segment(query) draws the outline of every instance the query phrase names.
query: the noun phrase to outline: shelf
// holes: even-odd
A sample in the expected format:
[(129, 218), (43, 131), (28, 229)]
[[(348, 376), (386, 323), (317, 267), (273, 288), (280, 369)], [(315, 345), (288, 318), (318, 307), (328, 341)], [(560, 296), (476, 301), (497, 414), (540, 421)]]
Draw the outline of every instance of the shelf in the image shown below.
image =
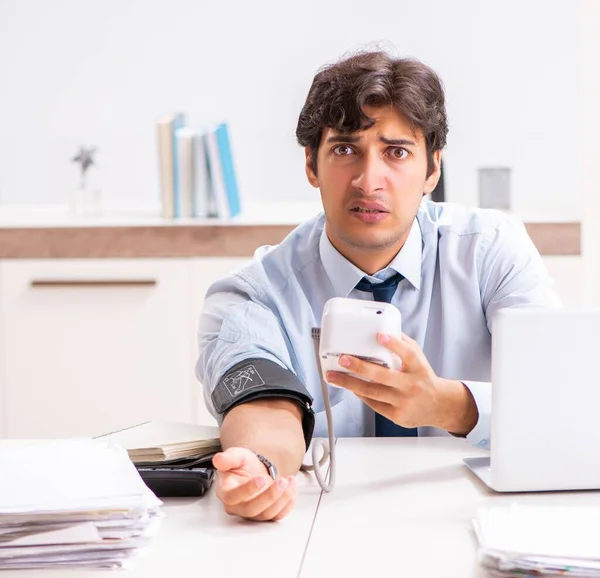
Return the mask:
[[(247, 208), (245, 214), (231, 220), (163, 219), (148, 211), (112, 211), (99, 216), (79, 217), (69, 215), (65, 207), (0, 207), (0, 258), (128, 258), (151, 257), (250, 257), (258, 246), (277, 244), (300, 223), (320, 212), (321, 205), (316, 203), (293, 203), (277, 204), (261, 203)], [(530, 236), (542, 255), (579, 255), (581, 251), (581, 227), (579, 222), (544, 220), (541, 215), (536, 218), (524, 221)]]

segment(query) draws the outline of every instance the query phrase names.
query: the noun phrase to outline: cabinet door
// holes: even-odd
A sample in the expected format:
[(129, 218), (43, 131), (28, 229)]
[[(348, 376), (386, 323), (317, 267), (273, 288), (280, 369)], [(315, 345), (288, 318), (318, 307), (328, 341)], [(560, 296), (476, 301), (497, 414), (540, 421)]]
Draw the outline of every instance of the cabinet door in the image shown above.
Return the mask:
[(3, 272), (0, 264), (0, 439), (5, 436), (6, 428), (6, 419), (7, 411), (5, 397), (6, 399), (5, 374), (6, 365), (5, 358), (5, 326), (4, 311), (2, 305), (4, 303), (3, 286)]
[[(207, 258), (192, 259), (192, 312), (193, 320), (191, 338), (194, 348), (194, 364), (197, 359), (198, 349), (198, 343), (197, 336), (198, 324), (203, 307), (204, 299), (207, 291), (213, 282), (249, 262), (249, 258)], [(215, 425), (215, 421), (208, 411), (204, 401), (202, 385), (194, 375), (192, 386), (197, 393), (197, 412), (199, 424)]]
[(193, 373), (193, 343), (190, 339), (190, 260), (90, 260), (3, 261), (2, 266), (2, 315), (4, 319), (5, 389), (3, 399), (4, 435), (11, 437), (94, 436), (153, 419), (196, 421), (197, 393), (190, 388), (190, 377)]

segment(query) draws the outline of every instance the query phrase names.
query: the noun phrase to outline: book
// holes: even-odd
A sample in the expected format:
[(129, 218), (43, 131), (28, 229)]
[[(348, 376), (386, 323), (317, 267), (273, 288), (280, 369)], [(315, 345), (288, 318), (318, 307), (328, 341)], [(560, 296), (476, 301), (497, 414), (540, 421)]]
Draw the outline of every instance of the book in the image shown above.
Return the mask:
[(176, 150), (178, 158), (177, 166), (178, 176), (178, 209), (173, 210), (177, 217), (190, 218), (194, 217), (195, 175), (195, 141), (196, 131), (188, 127), (184, 127), (176, 130)]
[(241, 212), (239, 194), (233, 157), (229, 135), (228, 124), (222, 123), (216, 128), (216, 135), (219, 151), (229, 211), (229, 217), (234, 217)]
[(102, 436), (102, 439), (108, 439), (124, 448), (134, 463), (158, 463), (180, 458), (197, 457), (214, 453), (220, 450), (219, 430), (217, 426), (205, 426), (184, 422), (150, 421), (133, 427)]
[(178, 214), (179, 210), (179, 183), (178, 170), (177, 147), (175, 135), (176, 130), (184, 126), (185, 120), (184, 114), (179, 112), (172, 112), (161, 116), (156, 120), (157, 128), (157, 138), (159, 165), (160, 189), (161, 193), (163, 218), (172, 218)]
[(194, 181), (193, 204), (193, 216), (199, 218), (204, 218), (216, 216), (216, 208), (214, 204), (213, 192), (211, 186), (207, 149), (206, 145), (204, 131), (195, 131), (194, 144)]
[(204, 135), (205, 146), (207, 152), (210, 183), (212, 193), (214, 200), (216, 216), (223, 219), (227, 219), (231, 216), (227, 194), (227, 190), (218, 139), (217, 134), (218, 127), (212, 127), (207, 129)]

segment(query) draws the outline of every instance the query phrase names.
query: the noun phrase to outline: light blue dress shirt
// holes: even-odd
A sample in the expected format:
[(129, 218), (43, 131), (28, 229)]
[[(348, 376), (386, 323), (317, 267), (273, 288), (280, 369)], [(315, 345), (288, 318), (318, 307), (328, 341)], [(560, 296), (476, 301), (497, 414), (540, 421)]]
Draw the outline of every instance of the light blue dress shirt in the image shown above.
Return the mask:
[[(403, 332), (418, 342), (437, 376), (462, 381), (471, 391), (479, 411), (479, 421), (466, 439), (474, 445), (489, 447), (491, 400), (491, 333), (494, 314), (502, 308), (529, 306), (559, 308), (561, 304), (539, 254), (521, 222), (499, 211), (465, 208), (458, 205), (423, 200), (405, 244), (388, 267), (367, 278), (384, 280), (397, 272), (405, 276), (391, 301), (402, 313)], [(210, 412), (220, 421), (211, 400), (211, 393), (223, 375), (233, 366), (249, 358), (264, 358), (278, 363), (295, 374), (314, 398), (315, 437), (327, 437), (327, 429), (319, 375), (311, 334), (311, 327), (320, 327), (324, 302), (335, 296), (373, 300), (372, 294), (353, 289), (365, 274), (339, 253), (331, 244), (324, 230), (325, 216), (320, 214), (296, 228), (279, 245), (260, 247), (249, 264), (214, 283), (207, 292), (199, 327), (199, 357), (195, 371), (204, 389), (204, 397)], [(374, 412), (351, 392), (329, 387), (336, 436), (374, 436)], [(419, 427), (419, 435), (451, 435), (432, 427)]]

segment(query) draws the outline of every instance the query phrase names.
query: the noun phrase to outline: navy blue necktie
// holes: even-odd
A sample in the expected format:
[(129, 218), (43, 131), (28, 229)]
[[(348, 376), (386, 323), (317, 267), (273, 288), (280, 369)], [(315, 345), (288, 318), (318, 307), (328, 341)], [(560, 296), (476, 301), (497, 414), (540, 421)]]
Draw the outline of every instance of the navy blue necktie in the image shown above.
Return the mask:
[[(363, 278), (356, 286), (357, 290), (365, 292), (372, 292), (374, 296), (374, 300), (390, 303), (399, 283), (404, 278), (400, 273), (396, 273), (395, 275), (380, 283), (372, 283), (367, 278)], [(375, 433), (376, 437), (417, 437), (418, 433), (417, 428), (406, 428), (398, 425), (376, 412), (375, 417)]]

